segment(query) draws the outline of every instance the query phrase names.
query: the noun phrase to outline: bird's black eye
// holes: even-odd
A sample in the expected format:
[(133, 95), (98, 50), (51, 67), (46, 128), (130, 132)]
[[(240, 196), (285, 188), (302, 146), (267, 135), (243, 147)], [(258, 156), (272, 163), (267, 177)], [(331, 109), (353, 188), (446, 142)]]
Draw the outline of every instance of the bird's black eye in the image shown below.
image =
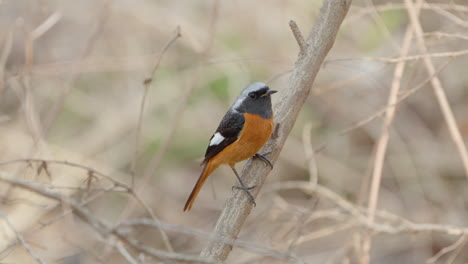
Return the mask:
[(257, 97), (256, 93), (252, 92), (248, 94), (249, 97), (253, 99), (256, 99)]

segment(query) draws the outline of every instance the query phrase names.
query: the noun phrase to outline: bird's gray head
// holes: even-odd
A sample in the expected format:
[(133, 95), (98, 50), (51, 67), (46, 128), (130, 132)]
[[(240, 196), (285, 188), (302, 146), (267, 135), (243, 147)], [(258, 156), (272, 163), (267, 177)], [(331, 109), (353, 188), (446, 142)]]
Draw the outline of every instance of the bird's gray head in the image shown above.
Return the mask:
[(243, 113), (258, 114), (263, 118), (267, 119), (271, 118), (272, 114), (271, 99), (270, 95), (277, 92), (276, 90), (272, 90), (265, 84), (260, 82), (256, 82), (251, 84), (244, 88), (236, 100), (231, 108), (232, 110)]

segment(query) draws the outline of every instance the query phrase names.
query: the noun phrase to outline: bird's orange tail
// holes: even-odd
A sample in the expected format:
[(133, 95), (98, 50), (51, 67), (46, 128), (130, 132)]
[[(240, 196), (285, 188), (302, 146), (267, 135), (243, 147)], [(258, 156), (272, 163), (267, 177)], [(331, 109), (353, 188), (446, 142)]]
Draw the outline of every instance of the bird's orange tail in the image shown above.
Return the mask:
[(205, 165), (205, 166), (190, 195), (188, 198), (184, 207), (184, 211), (189, 211), (191, 208), (198, 194), (207, 178), (219, 165), (217, 164), (213, 164), (213, 162), (212, 161), (208, 161)]

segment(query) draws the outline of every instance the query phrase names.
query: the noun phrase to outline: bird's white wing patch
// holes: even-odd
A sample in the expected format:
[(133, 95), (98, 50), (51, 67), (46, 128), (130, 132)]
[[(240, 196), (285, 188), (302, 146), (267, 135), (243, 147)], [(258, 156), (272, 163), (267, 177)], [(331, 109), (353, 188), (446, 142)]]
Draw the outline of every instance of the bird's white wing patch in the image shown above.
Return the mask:
[(209, 146), (217, 145), (221, 143), (225, 138), (218, 132), (216, 133), (215, 133), (211, 140), (209, 144)]

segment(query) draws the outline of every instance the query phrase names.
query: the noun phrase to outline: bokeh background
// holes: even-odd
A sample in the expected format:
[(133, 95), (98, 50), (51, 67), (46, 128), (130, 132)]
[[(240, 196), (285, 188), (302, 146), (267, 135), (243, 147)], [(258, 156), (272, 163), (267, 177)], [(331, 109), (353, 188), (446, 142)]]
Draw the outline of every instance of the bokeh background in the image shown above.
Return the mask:
[[(138, 217), (149, 217), (147, 212), (128, 194), (101, 177), (90, 180), (90, 171), (52, 162), (42, 163), (15, 159), (42, 159), (71, 162), (95, 169), (131, 185), (161, 221), (179, 226), (188, 232), (166, 231), (173, 249), (178, 253), (198, 254), (207, 242), (208, 237), (191, 234), (190, 229), (211, 232), (236, 179), (229, 168), (220, 168), (209, 178), (191, 212), (185, 213), (181, 210), (201, 170), (199, 166), (209, 139), (240, 90), (253, 81), (263, 81), (280, 92), (273, 96), (273, 103), (279, 102), (298, 53), (298, 47), (288, 25), (291, 19), (296, 21), (304, 35), (308, 35), (323, 1), (314, 1), (144, 1), (110, 0), (99, 1), (3, 0), (0, 4), (0, 171), (4, 175), (32, 182), (81, 202), (98, 217), (112, 224)], [(377, 116), (368, 122), (360, 123), (385, 108), (396, 63), (389, 59), (398, 57), (404, 33), (410, 22), (403, 1), (355, 0), (274, 169), (271, 173), (240, 236), (253, 247), (269, 248), (268, 252), (235, 247), (227, 263), (288, 263), (294, 261), (283, 257), (290, 254), (307, 263), (360, 263), (359, 236), (368, 231), (359, 222), (326, 197), (306, 194), (299, 190), (278, 190), (284, 181), (310, 181), (312, 163), (317, 169), (318, 183), (355, 205), (366, 207), (376, 142), (382, 131), (382, 116)], [(382, 216), (375, 221), (397, 226), (406, 219), (417, 223), (433, 223), (468, 228), (468, 181), (460, 156), (451, 137), (421, 59), (409, 58), (402, 79), (402, 93), (416, 87), (420, 89), (400, 103), (390, 131), (390, 139), (377, 206)], [(24, 236), (34, 252), (49, 263), (128, 263), (109, 238), (102, 237), (78, 218), (66, 213), (68, 206), (2, 184), (1, 191), (0, 263), (32, 263), (36, 262), (18, 241), (6, 219)], [(441, 54), (433, 59), (443, 86), (465, 142), (468, 137), (468, 3), (462, 0), (438, 1), (425, 1), (420, 16), (429, 52)], [(370, 263), (468, 263), (468, 252), (465, 237), (441, 232), (404, 230), (396, 233), (374, 232)], [(127, 231), (146, 246), (167, 250), (157, 229), (142, 227)], [(162, 263), (127, 249), (140, 263)], [(181, 36), (161, 55), (161, 50), (174, 35), (179, 25)], [(413, 38), (410, 55), (422, 54)], [(452, 246), (436, 259), (436, 254), (448, 246)], [(316, 150), (312, 158), (305, 153), (312, 148)], [(149, 77), (154, 78), (146, 88), (143, 82)], [(143, 98), (145, 103), (140, 123), (140, 111)], [(153, 75), (153, 69), (160, 57), (160, 64)]]

